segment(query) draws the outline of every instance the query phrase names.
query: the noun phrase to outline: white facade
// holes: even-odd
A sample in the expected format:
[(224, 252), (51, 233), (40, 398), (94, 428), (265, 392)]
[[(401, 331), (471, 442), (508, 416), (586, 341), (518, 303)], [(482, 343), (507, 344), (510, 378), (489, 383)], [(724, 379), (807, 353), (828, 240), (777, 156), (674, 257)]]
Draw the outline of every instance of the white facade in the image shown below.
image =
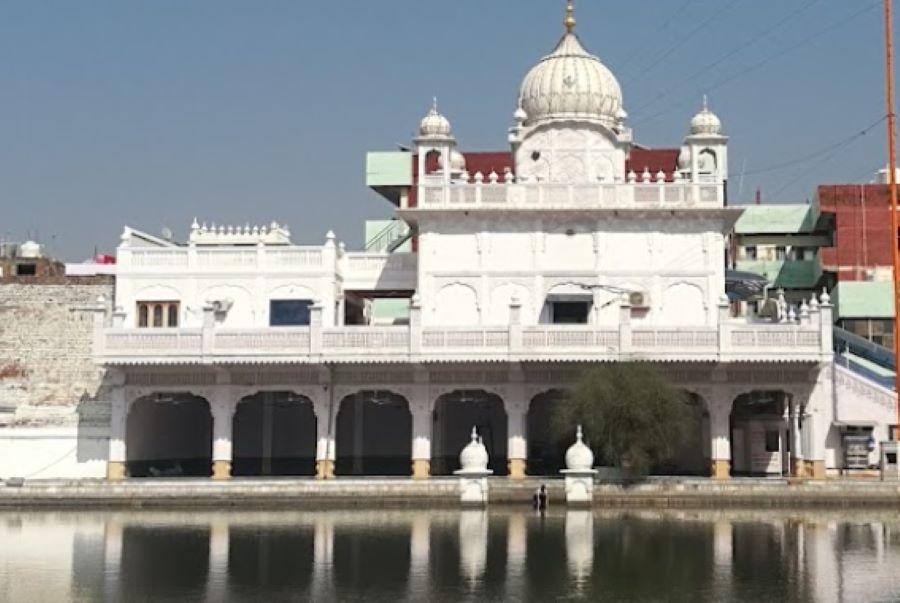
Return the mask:
[[(824, 472), (826, 461), (836, 467), (836, 445), (829, 440), (836, 412), (832, 371), (832, 309), (827, 295), (792, 310), (789, 319), (778, 324), (731, 318), (725, 292), (725, 239), (740, 211), (726, 207), (727, 145), (720, 120), (705, 107), (693, 120), (671, 173), (625, 170), (633, 144), (620, 88), (611, 72), (580, 45), (571, 15), (561, 42), (525, 77), (510, 134), (512, 165), (502, 173), (469, 173), (447, 119), (434, 106), (422, 122), (416, 143), (419, 179), (415, 191), (404, 191), (398, 213), (416, 232), (415, 253), (349, 253), (329, 232), (322, 245), (295, 246), (286, 227), (221, 227), (193, 224), (189, 240), (181, 245), (126, 228), (118, 254), (116, 295), (110, 312), (98, 305), (95, 359), (108, 368), (112, 400), (109, 477), (120, 478), (137, 462), (153, 463), (166, 455), (157, 451), (134, 457), (133, 448), (161, 441), (150, 422), (135, 425), (135, 403), (169, 404), (174, 414), (187, 394), (204, 401), (196, 436), (215, 477), (227, 478), (236, 464), (240, 409), (247, 400), (261, 400), (253, 430), (259, 431), (262, 474), (279, 458), (278, 447), (292, 439), (275, 435), (280, 420), (305, 403), (313, 435), (283, 454), (330, 478), (344, 454), (349, 474), (365, 473), (368, 461), (409, 463), (415, 477), (427, 477), (439, 461), (457, 455), (475, 421), (492, 428), (485, 438), (494, 469), (522, 477), (535, 454), (531, 418), (539, 397), (569, 387), (587, 363), (638, 360), (662, 363), (670, 378), (700, 399), (695, 447), (696, 470), (724, 478), (736, 466), (746, 473)], [(409, 324), (375, 326), (353, 305), (380, 295), (409, 298)], [(730, 421), (736, 399), (762, 390), (779, 392), (772, 415)], [(276, 325), (276, 306), (298, 310), (304, 303), (309, 315)], [(186, 449), (169, 455), (178, 470), (196, 455)], [(438, 153), (437, 169), (429, 170), (429, 155)]]

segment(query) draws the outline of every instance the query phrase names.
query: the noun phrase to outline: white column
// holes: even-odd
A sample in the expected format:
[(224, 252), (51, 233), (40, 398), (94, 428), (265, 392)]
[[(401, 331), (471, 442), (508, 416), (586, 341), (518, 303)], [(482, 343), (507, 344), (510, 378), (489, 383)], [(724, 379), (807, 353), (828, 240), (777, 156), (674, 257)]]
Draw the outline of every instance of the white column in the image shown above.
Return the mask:
[(730, 398), (727, 404), (720, 400), (710, 399), (709, 409), (710, 417), (711, 455), (711, 476), (716, 479), (726, 479), (730, 478), (731, 463), (730, 404)]
[(127, 452), (126, 434), (127, 430), (127, 420), (129, 405), (126, 395), (125, 388), (120, 386), (112, 388), (110, 395), (111, 412), (110, 419), (110, 428), (107, 473), (108, 480), (120, 480), (126, 477)]
[(213, 480), (228, 480), (231, 476), (231, 469), (233, 445), (233, 418), (237, 400), (228, 387), (217, 389), (217, 395), (210, 402), (213, 418), (213, 448), (212, 452), (213, 466)]
[(334, 462), (336, 458), (335, 439), (335, 417), (338, 409), (331, 409), (328, 400), (314, 400), (314, 406), (317, 422), (317, 436), (316, 451), (317, 479), (330, 479), (334, 477)]
[(506, 407), (508, 426), (508, 446), (507, 450), (509, 477), (513, 479), (523, 479), (526, 473), (527, 453), (526, 423), (527, 417), (527, 403), (524, 399), (524, 393), (520, 387), (512, 387), (509, 389), (517, 394), (514, 399), (507, 401)]
[[(430, 474), (430, 468), (432, 453), (432, 434), (433, 418), (431, 406), (425, 398), (410, 403), (410, 408), (412, 415), (412, 474), (415, 479), (427, 479)], [(423, 389), (427, 392), (427, 387)]]
[(799, 405), (792, 394), (789, 403), (791, 448), (790, 471), (791, 476), (796, 477), (803, 477), (805, 473), (803, 446), (800, 428), (800, 410)]

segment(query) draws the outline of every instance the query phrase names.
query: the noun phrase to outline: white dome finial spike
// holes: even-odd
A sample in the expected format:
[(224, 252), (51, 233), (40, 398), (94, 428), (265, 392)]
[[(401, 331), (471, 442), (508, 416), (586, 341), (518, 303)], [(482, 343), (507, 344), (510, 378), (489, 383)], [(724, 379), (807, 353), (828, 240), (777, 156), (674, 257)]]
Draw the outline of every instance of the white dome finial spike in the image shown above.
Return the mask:
[(438, 113), (438, 97), (434, 95), (433, 100), (432, 110), (434, 113)]
[(703, 108), (704, 112), (709, 110), (708, 103), (708, 95), (704, 93), (703, 98)]
[(474, 442), (478, 440), (478, 437), (477, 426), (473, 426), (471, 436), (471, 440)]
[(576, 434), (577, 441), (582, 442), (583, 440), (583, 432), (582, 425), (579, 424), (577, 427)]

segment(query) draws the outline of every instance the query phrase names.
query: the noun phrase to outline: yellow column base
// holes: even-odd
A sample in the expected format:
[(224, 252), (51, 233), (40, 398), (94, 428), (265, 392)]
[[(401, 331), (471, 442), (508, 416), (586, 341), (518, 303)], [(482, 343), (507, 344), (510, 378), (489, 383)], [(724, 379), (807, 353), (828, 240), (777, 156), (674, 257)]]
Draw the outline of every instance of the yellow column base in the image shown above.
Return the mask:
[(715, 480), (728, 480), (731, 478), (730, 471), (730, 460), (721, 460), (713, 459), (711, 462), (711, 478)]
[(334, 479), (334, 461), (330, 460), (320, 460), (316, 462), (316, 479), (323, 480)]
[(121, 481), (127, 478), (126, 463), (122, 462), (108, 461), (107, 466), (107, 473), (106, 478), (110, 481)]
[(508, 459), (508, 478), (514, 480), (524, 480), (526, 476), (526, 459)]
[(807, 478), (815, 480), (825, 480), (827, 476), (826, 473), (825, 462), (821, 460), (807, 460), (805, 463), (805, 470)]
[(213, 462), (213, 470), (212, 479), (216, 481), (226, 481), (231, 479), (231, 462), (229, 461), (217, 460)]
[(412, 478), (415, 480), (426, 480), (430, 478), (430, 460), (422, 459), (414, 459), (412, 462)]
[(802, 459), (792, 459), (791, 464), (791, 477), (798, 478), (805, 478), (807, 475), (806, 466), (806, 462)]

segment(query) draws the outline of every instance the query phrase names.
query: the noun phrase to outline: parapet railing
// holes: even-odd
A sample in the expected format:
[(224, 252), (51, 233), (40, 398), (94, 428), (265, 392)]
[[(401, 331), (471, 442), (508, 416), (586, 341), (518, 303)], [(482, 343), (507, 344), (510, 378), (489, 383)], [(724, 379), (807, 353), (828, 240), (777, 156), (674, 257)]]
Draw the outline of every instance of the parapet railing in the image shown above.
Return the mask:
[(471, 183), (420, 184), (419, 208), (424, 209), (550, 209), (595, 209), (599, 208), (620, 209), (716, 209), (724, 206), (724, 186), (715, 183), (675, 182), (637, 182), (580, 184), (528, 183), (516, 182), (512, 183), (484, 181)]
[(419, 308), (411, 308), (411, 323), (406, 326), (321, 326), (321, 308), (314, 306), (311, 326), (238, 329), (216, 327), (212, 318), (202, 328), (146, 329), (107, 327), (102, 312), (96, 317), (95, 358), (101, 364), (292, 362), (298, 363), (388, 361), (393, 362), (448, 362), (478, 359), (492, 361), (589, 360), (738, 361), (788, 361), (821, 362), (831, 359), (831, 305), (823, 305), (796, 324), (764, 324), (730, 320), (724, 307), (719, 326), (699, 327), (645, 326), (624, 321), (616, 327), (589, 325), (522, 325), (455, 327), (421, 326)]

